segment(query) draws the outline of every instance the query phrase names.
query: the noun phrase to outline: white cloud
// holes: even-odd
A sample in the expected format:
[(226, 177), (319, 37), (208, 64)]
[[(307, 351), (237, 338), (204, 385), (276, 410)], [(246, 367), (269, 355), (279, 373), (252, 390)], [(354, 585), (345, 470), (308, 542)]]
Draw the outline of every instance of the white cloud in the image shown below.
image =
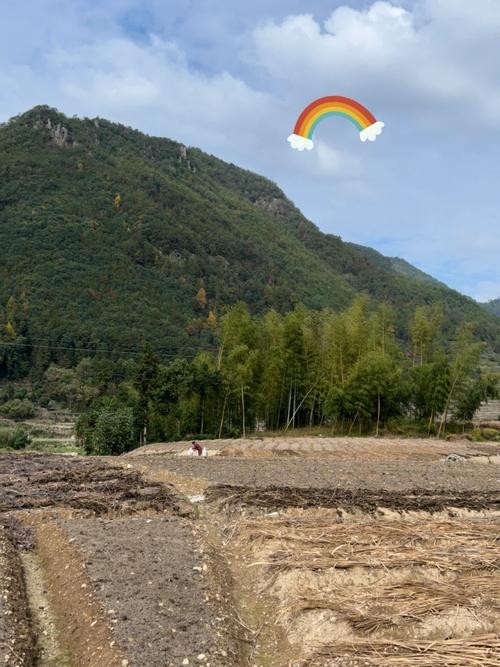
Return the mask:
[[(11, 3), (2, 14), (0, 29), (0, 121), (38, 103), (47, 103), (69, 114), (107, 117), (153, 134), (180, 140), (274, 178), (323, 229), (416, 261), (421, 267), (471, 294), (498, 297), (500, 242), (496, 226), (498, 168), (496, 158), (500, 132), (500, 0), (418, 0), (414, 3), (376, 2), (362, 10), (346, 6), (335, 9), (322, 24), (310, 14), (301, 14), (261, 25), (253, 31), (246, 55), (246, 70), (239, 63), (238, 45), (247, 43), (237, 30), (252, 24), (259, 2), (250, 8), (225, 5), (223, 0), (200, 0), (204, 13), (189, 0), (167, 3), (162, 0), (138, 0), (104, 0), (100, 3), (81, 0), (27, 0), (32, 10)], [(348, 124), (325, 123), (315, 137), (315, 151), (295, 153), (285, 141), (301, 108), (308, 102), (326, 94), (342, 94), (358, 99), (387, 124), (383, 139), (374, 146), (360, 146)], [(146, 22), (157, 33), (180, 39), (177, 24), (186, 14), (193, 25), (182, 50), (178, 43), (141, 33), (131, 37), (120, 22), (124, 7), (148, 12), (153, 7), (155, 20)], [(275, 6), (301, 7), (299, 0), (267, 3), (269, 15), (284, 16)], [(337, 5), (337, 0), (313, 0), (305, 6), (312, 12)], [(442, 136), (427, 131), (427, 125), (438, 127)], [(218, 22), (214, 4), (225, 21)], [(204, 74), (192, 64), (207, 66)], [(231, 27), (229, 40), (223, 35)]]
[(3, 112), (3, 119), (39, 103), (47, 103), (70, 115), (106, 117), (160, 136), (166, 136), (193, 146), (198, 146), (223, 158), (264, 173), (272, 174), (274, 170), (288, 167), (305, 177), (313, 175), (344, 178), (353, 171), (354, 160), (346, 153), (322, 146), (309, 161), (289, 162), (284, 145), (286, 135), (285, 103), (271, 94), (254, 89), (242, 80), (225, 72), (209, 75), (194, 70), (189, 66), (184, 52), (175, 45), (152, 34), (147, 41), (139, 43), (127, 38), (114, 37), (46, 50), (38, 71), (33, 67), (7, 67), (0, 71), (0, 108)]
[(488, 281), (480, 281), (477, 285), (473, 287), (472, 291), (472, 295), (477, 301), (482, 302), (487, 302), (492, 300), (500, 298), (500, 281), (496, 282)]
[(127, 39), (113, 39), (70, 51), (58, 51), (51, 55), (53, 69), (58, 72), (59, 90), (69, 99), (78, 104), (79, 113), (90, 111), (115, 118), (124, 113), (132, 115), (139, 111), (144, 120), (162, 134), (194, 143), (221, 147), (240, 140), (246, 136), (251, 146), (262, 133), (262, 117), (270, 112), (271, 100), (267, 94), (253, 90), (241, 80), (226, 73), (209, 76), (190, 70), (183, 55), (176, 46), (152, 36), (148, 44), (137, 44)]
[(126, 38), (110, 38), (46, 50), (39, 64), (25, 67), (9, 66), (0, 70), (0, 109), (4, 120), (9, 116), (41, 103), (49, 104), (68, 114), (107, 117), (161, 136), (167, 136), (244, 163), (245, 156), (258, 149), (263, 154), (276, 135), (276, 145), (284, 140), (272, 125), (276, 104), (271, 95), (253, 89), (242, 80), (225, 72), (209, 75), (194, 71), (187, 63), (183, 52), (175, 45), (152, 35), (146, 42), (138, 43)]
[(350, 181), (359, 177), (363, 170), (362, 163), (356, 158), (346, 151), (341, 151), (322, 141), (316, 141), (315, 147), (317, 158), (311, 169), (312, 173), (315, 173), (320, 176), (335, 177), (340, 180), (346, 180)]
[(411, 11), (384, 1), (377, 1), (363, 11), (344, 6), (336, 9), (322, 25), (309, 14), (290, 16), (280, 23), (269, 22), (253, 31), (253, 45), (257, 62), (278, 80), (283, 81), (290, 96), (313, 97), (322, 94), (343, 94), (359, 99), (378, 116), (389, 113), (405, 113), (426, 120), (431, 117), (442, 125), (449, 126), (451, 117), (498, 127), (500, 123), (500, 78), (497, 64), (500, 60), (500, 1), (492, 0), (420, 0)]

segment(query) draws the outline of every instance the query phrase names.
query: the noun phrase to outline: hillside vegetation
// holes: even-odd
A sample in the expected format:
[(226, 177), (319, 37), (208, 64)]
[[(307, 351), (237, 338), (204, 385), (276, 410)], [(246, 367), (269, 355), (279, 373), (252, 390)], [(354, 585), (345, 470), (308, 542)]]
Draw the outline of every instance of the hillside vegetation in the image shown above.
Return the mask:
[(43, 372), (51, 363), (74, 367), (82, 357), (97, 355), (121, 357), (141, 351), (147, 342), (164, 360), (172, 356), (194, 357), (198, 349), (213, 349), (218, 318), (233, 303), (244, 300), (253, 315), (273, 308), (284, 314), (302, 302), (307, 308), (340, 310), (348, 307), (359, 293), (367, 293), (375, 303), (388, 302), (394, 306), (397, 332), (401, 337), (414, 307), (442, 303), (445, 332), (451, 340), (458, 324), (473, 320), (479, 337), (498, 347), (498, 320), (471, 300), (437, 283), (424, 280), (372, 250), (344, 243), (337, 236), (325, 235), (302, 215), (273, 182), (192, 148), (188, 149), (172, 140), (149, 137), (137, 131), (104, 120), (68, 118), (53, 109), (41, 105), (0, 127), (0, 377), (19, 377), (34, 369)]
[(494, 299), (489, 301), (489, 302), (482, 304), (485, 309), (489, 312), (499, 317), (500, 317), (500, 298), (496, 299)]

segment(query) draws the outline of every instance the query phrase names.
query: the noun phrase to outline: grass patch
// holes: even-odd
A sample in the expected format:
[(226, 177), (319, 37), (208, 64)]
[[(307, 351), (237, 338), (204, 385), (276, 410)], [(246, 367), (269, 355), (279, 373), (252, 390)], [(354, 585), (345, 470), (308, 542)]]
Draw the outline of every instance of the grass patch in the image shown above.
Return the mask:
[(62, 454), (84, 454), (83, 450), (78, 446), (77, 441), (59, 438), (51, 438), (33, 437), (28, 450), (45, 453)]

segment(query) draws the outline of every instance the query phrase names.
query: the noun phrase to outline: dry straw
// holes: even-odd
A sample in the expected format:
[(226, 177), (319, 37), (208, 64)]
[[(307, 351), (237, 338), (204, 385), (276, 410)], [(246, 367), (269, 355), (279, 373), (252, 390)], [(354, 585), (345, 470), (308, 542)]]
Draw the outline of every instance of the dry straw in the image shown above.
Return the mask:
[(490, 634), (467, 639), (452, 639), (432, 642), (426, 641), (410, 641), (400, 642), (381, 640), (360, 640), (355, 642), (336, 642), (331, 645), (321, 646), (315, 651), (314, 656), (302, 664), (313, 667), (326, 665), (325, 658), (337, 659), (358, 658), (358, 664), (376, 667), (500, 667), (500, 636), (496, 634)]
[(329, 610), (334, 612), (338, 618), (345, 620), (358, 632), (370, 633), (379, 631), (383, 629), (400, 627), (404, 623), (420, 623), (430, 614), (438, 614), (451, 608), (464, 607), (476, 610), (484, 608), (494, 612), (500, 610), (500, 579), (486, 576), (463, 576), (450, 582), (424, 581), (409, 579), (400, 583), (373, 587), (348, 585), (319, 591), (311, 588), (302, 590), (286, 610), (293, 616), (309, 610)]
[(257, 561), (251, 565), (267, 565), (276, 570), (299, 569), (319, 570), (328, 568), (345, 569), (357, 567), (381, 567), (389, 569), (412, 566), (434, 567), (440, 571), (495, 570), (500, 568), (500, 546), (498, 521), (401, 521), (392, 522), (378, 521), (343, 524), (327, 523), (305, 524), (300, 520), (270, 523), (264, 526), (256, 522), (246, 524), (245, 531), (247, 538), (255, 544), (271, 540), (279, 544), (267, 561)]

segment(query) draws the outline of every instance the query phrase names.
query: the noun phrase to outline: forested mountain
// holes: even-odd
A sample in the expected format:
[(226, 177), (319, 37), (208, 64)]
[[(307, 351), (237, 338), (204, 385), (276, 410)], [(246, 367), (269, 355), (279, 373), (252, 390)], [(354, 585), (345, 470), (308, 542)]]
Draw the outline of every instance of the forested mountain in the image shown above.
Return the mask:
[(351, 243), (346, 243), (349, 247), (353, 248), (364, 256), (373, 263), (387, 270), (407, 277), (419, 282), (446, 287), (443, 283), (412, 265), (404, 259), (397, 257), (386, 257), (374, 249)]
[(481, 304), (488, 312), (492, 313), (497, 316), (500, 317), (500, 298), (492, 300), (488, 302)]
[(479, 336), (498, 347), (498, 320), (471, 300), (435, 281), (422, 279), (421, 273), (371, 250), (343, 242), (339, 237), (324, 234), (301, 214), (274, 182), (168, 139), (153, 138), (107, 120), (68, 118), (51, 108), (39, 106), (0, 126), (0, 376), (21, 372), (31, 366), (43, 369), (51, 362), (69, 366), (95, 351), (122, 355), (142, 349), (146, 342), (165, 359), (170, 355), (193, 356), (197, 350), (214, 346), (213, 330), (226, 307), (242, 299), (255, 314), (272, 307), (283, 314), (300, 302), (311, 308), (345, 309), (360, 292), (394, 305), (399, 329), (417, 306), (442, 302), (446, 329), (451, 333), (461, 321), (474, 321)]

